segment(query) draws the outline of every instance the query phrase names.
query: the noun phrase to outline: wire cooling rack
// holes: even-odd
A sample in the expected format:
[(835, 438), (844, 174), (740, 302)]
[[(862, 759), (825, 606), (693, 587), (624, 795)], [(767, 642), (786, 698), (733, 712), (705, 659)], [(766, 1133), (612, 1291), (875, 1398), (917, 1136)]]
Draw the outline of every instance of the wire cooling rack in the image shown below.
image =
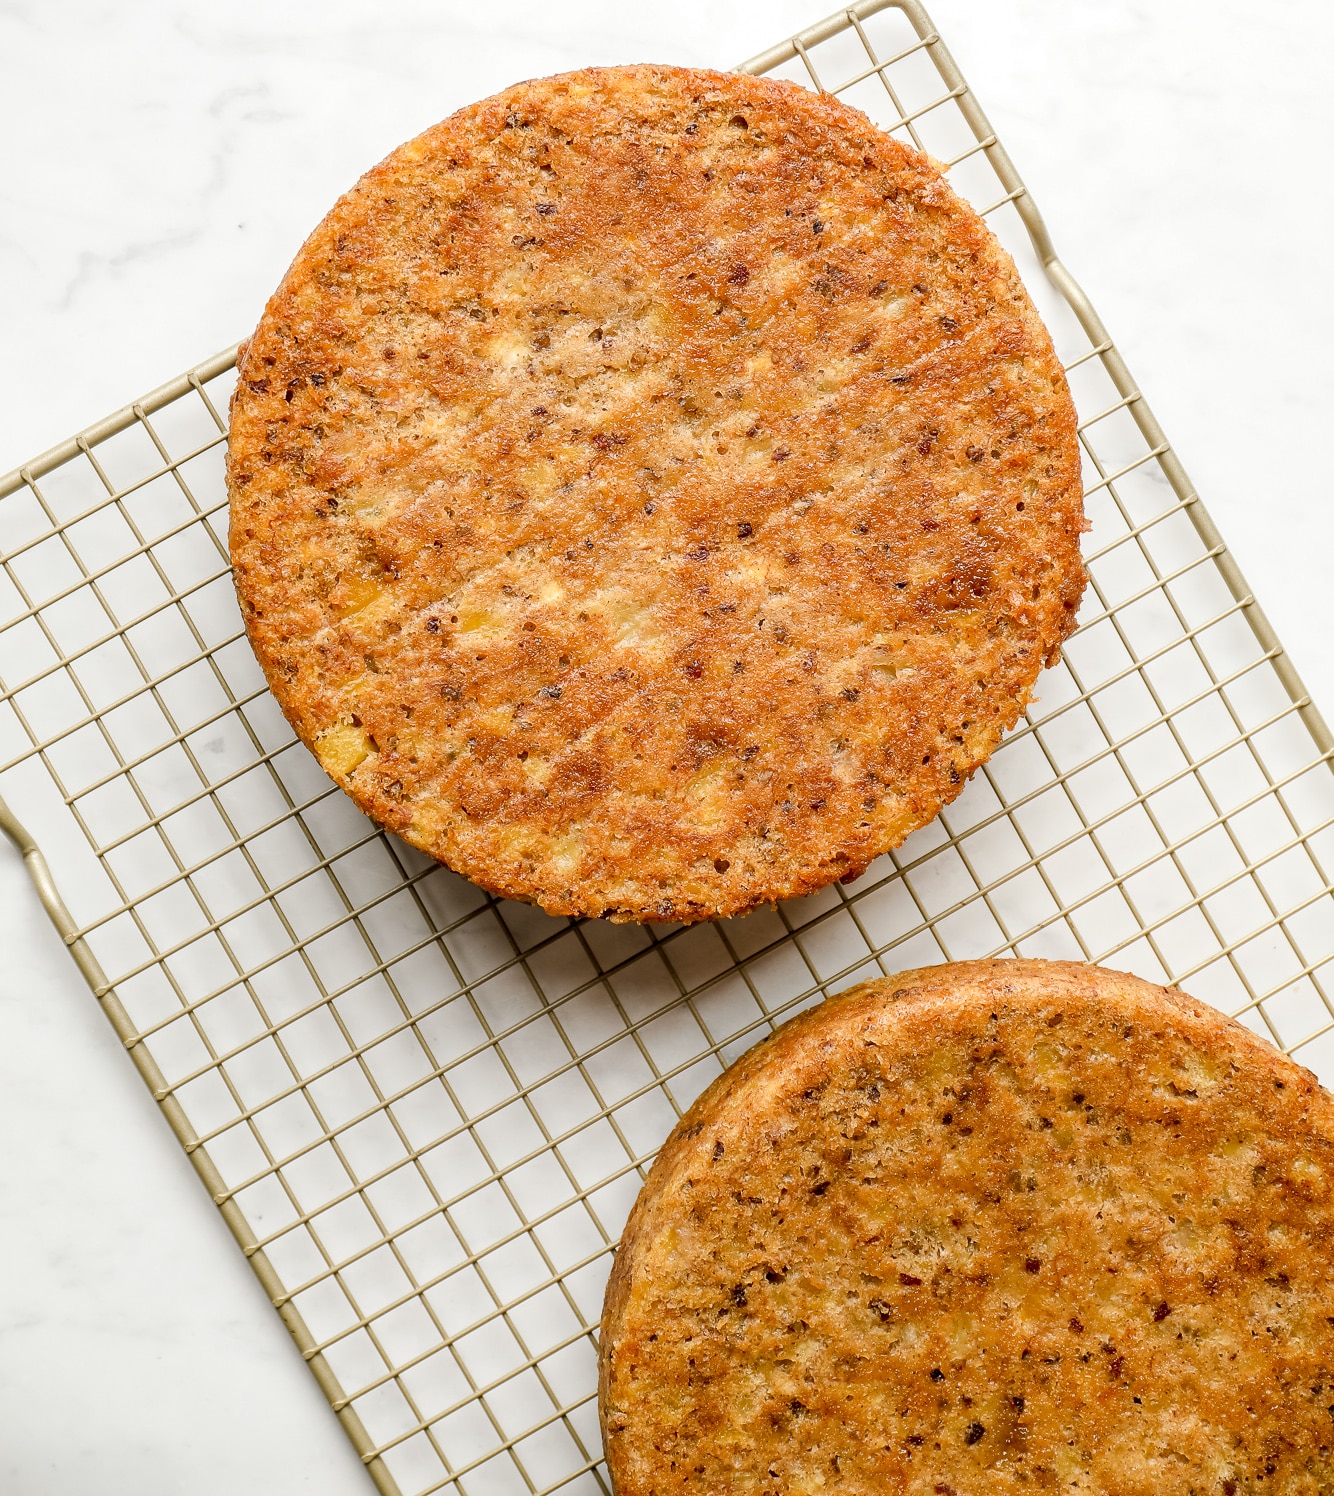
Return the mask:
[(716, 1073), (785, 1016), (854, 981), (914, 965), (1000, 952), (1091, 959), (1183, 985), (1334, 1077), (1334, 907), (1327, 867), (1334, 850), (1333, 743), (1095, 313), (1055, 256), (1035, 207), (923, 9), (910, 0), (869, 0), (746, 64), (837, 92), (939, 159), (1017, 257), (1066, 363), (1083, 423), (1091, 581), (1077, 633), (1022, 724), (950, 809), (855, 882), (746, 918), (685, 928), (574, 923), (489, 897), (363, 820), (286, 727), (247, 647), (227, 570), (222, 453), (233, 349), (0, 481), (0, 789), (33, 834), (3, 812), (57, 926), (385, 1496), (607, 1491), (596, 1418), (596, 1324), (614, 1243), (652, 1155), (678, 1115)]

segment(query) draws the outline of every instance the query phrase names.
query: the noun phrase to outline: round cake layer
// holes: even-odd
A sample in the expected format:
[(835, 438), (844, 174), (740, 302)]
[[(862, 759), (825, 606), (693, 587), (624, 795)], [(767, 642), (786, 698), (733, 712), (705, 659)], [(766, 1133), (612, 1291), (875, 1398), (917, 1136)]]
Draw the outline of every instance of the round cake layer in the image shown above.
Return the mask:
[(772, 80), (649, 66), (584, 71), (519, 87), (460, 112), (398, 150), (343, 198), (301, 251), (244, 352), (232, 412), (228, 465), (234, 569), (249, 636), (282, 708), (331, 776), (377, 821), (488, 888), (559, 913), (676, 921), (737, 912), (853, 876), (951, 800), (1022, 710), (1038, 672), (1071, 629), (1084, 580), (1078, 549), (1082, 507), (1074, 413), (1059, 361), (1007, 255), (931, 163), (834, 99)]
[(1232, 1021), (1186, 997), (1116, 972), (1066, 963), (997, 960), (916, 971), (862, 986), (801, 1015), (738, 1061), (690, 1109), (657, 1158), (625, 1231), (609, 1287), (602, 1330), (602, 1418), (617, 1496), (835, 1491), (851, 1496), (1075, 1491), (1113, 1496), (1313, 1495), (1334, 1489), (1334, 1104), (1308, 1073)]

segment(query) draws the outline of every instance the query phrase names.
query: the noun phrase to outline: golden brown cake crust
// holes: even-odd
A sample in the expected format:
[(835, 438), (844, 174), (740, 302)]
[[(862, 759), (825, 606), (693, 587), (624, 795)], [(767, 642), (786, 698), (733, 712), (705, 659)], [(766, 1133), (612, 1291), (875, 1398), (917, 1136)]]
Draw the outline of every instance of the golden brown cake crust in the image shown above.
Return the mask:
[(1023, 709), (1037, 674), (1071, 629), (1084, 578), (1078, 552), (1082, 508), (1074, 413), (1059, 361), (1007, 255), (931, 163), (838, 101), (774, 80), (645, 66), (582, 72), (519, 86), (458, 113), (395, 152), (342, 199), (302, 249), (242, 356), (228, 449), (232, 560), (250, 639), (283, 710), (331, 775), (374, 819), (486, 887), (560, 913), (685, 920), (738, 912), (854, 875), (950, 801)]
[(850, 1496), (1076, 1491), (1114, 1496), (1227, 1496), (1255, 1492), (1313, 1496), (1334, 1490), (1334, 1103), (1305, 1070), (1204, 1004), (1127, 975), (1076, 964), (997, 960), (920, 970), (859, 987), (797, 1017), (727, 1071), (690, 1109), (657, 1158), (621, 1240), (603, 1317), (601, 1407), (609, 1467), (618, 1496), (834, 1491)]

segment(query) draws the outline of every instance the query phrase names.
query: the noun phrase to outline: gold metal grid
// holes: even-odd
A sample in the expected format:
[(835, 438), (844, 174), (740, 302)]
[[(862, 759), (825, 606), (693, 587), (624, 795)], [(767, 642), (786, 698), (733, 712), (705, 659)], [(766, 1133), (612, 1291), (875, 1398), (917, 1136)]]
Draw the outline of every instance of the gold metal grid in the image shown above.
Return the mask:
[(864, 976), (942, 960), (1005, 952), (1103, 960), (1189, 987), (1329, 1077), (1334, 1075), (1334, 907), (1327, 867), (1334, 850), (1334, 745), (1093, 310), (1056, 258), (1036, 209), (924, 11), (911, 0), (868, 0), (746, 64), (830, 88), (939, 159), (1016, 255), (1063, 354), (1083, 419), (1092, 580), (1078, 632), (1023, 723), (950, 810), (853, 884), (741, 919), (687, 928), (574, 923), (493, 899), (371, 826), (327, 780), (281, 719), (246, 645), (227, 571), (221, 453), (234, 349), (0, 481), (0, 788), (36, 836), (2, 811), (59, 929), (384, 1494), (606, 1491), (595, 1410), (596, 1323), (612, 1249), (648, 1162), (675, 1119), (711, 1077), (783, 1017)]

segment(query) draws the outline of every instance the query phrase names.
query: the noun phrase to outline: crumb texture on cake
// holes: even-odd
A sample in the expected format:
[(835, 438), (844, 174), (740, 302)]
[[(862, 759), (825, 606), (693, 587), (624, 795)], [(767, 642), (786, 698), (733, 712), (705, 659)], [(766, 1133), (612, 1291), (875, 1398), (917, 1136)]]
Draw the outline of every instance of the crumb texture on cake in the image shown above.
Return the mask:
[(487, 887), (561, 913), (686, 920), (740, 911), (854, 875), (950, 801), (1023, 710), (1037, 674), (1071, 630), (1084, 581), (1078, 546), (1083, 517), (1074, 409), (1050, 341), (1006, 253), (930, 162), (836, 100), (772, 80), (640, 65), (523, 84), (456, 114), (392, 154), (341, 200), (302, 249), (244, 351), (232, 409), (228, 464), (234, 573), (249, 636), (281, 707), (332, 777), (378, 822)]
[(1076, 1491), (1093, 1496), (1316, 1496), (1334, 1489), (1334, 1101), (1301, 1067), (1203, 1004), (1120, 973), (1065, 963), (998, 960), (919, 970), (857, 988), (801, 1015), (736, 1063), (690, 1109), (656, 1160), (621, 1241), (601, 1332), (601, 1411), (616, 1496), (834, 1491), (850, 1496)]

